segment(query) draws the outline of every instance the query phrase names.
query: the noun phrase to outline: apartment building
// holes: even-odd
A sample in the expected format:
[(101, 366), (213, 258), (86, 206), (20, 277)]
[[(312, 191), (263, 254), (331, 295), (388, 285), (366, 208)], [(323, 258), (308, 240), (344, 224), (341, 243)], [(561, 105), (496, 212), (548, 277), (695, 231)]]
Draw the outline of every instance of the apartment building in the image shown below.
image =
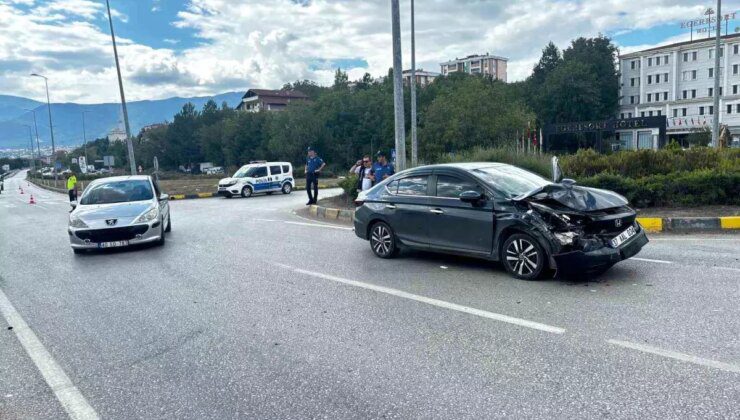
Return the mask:
[[(618, 115), (621, 119), (665, 115), (667, 119), (667, 138), (681, 140), (693, 131), (712, 126), (714, 118), (719, 118), (719, 122), (728, 126), (734, 141), (740, 139), (740, 33), (721, 36), (720, 59), (720, 71), (715, 75), (715, 40), (708, 38), (675, 43), (619, 56), (620, 79), (620, 107)], [(657, 133), (637, 130), (617, 131), (623, 148), (654, 148), (659, 146), (654, 140)], [(720, 105), (718, 110), (714, 109), (714, 94), (720, 94)], [(719, 92), (714, 92), (715, 76), (720, 78)]]
[[(415, 72), (416, 85), (420, 87), (424, 87), (428, 85), (434, 81), (441, 74), (433, 72), (425, 71), (422, 69), (420, 69)], [(411, 70), (404, 70), (402, 74), (405, 85), (410, 85), (411, 81)]]
[(440, 63), (441, 71), (442, 76), (457, 72), (462, 72), (472, 74), (483, 74), (492, 76), (496, 79), (507, 82), (507, 66), (508, 58), (487, 54), (483, 55), (472, 55), (461, 59), (457, 58), (453, 60), (444, 63)]

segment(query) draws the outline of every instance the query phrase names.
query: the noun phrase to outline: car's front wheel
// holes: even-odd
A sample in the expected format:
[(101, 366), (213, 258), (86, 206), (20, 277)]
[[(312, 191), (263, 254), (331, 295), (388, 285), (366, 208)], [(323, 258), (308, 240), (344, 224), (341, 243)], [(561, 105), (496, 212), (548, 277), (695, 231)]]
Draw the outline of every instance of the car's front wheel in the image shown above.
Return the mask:
[(166, 239), (165, 235), (166, 231), (164, 225), (164, 221), (162, 221), (160, 225), (160, 229), (161, 229), (160, 233), (160, 237), (158, 241), (155, 243), (159, 246), (161, 246), (165, 245)]
[(241, 195), (243, 198), (247, 198), (252, 196), (253, 192), (252, 188), (250, 186), (246, 186), (242, 189), (241, 194)]
[(381, 258), (391, 258), (397, 255), (399, 250), (398, 245), (397, 247), (395, 236), (390, 226), (384, 222), (376, 222), (372, 227), (370, 233), (370, 240), (371, 248), (375, 255)]
[(508, 237), (504, 243), (501, 253), (501, 259), (504, 266), (509, 273), (518, 279), (529, 280), (534, 280), (539, 278), (542, 274), (547, 260), (545, 252), (535, 239), (529, 235), (521, 233), (517, 233)]
[(168, 214), (167, 225), (165, 232), (168, 232), (168, 234), (171, 230), (171, 215)]

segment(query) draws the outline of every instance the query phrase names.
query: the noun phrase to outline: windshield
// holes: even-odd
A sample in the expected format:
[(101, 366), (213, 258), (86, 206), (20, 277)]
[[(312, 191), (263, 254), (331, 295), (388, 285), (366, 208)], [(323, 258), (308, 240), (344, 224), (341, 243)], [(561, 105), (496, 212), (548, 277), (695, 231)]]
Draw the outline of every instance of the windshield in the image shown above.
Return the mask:
[(153, 198), (153, 194), (150, 182), (146, 180), (129, 180), (123, 181), (103, 183), (91, 186), (85, 193), (79, 204), (86, 205), (106, 204), (138, 201), (149, 200)]
[(233, 176), (234, 178), (253, 177), (255, 172), (259, 167), (257, 166), (242, 166)]
[(512, 166), (492, 166), (473, 170), (474, 173), (497, 190), (501, 192), (508, 198), (516, 197), (531, 191), (545, 186), (551, 184), (549, 180), (526, 170)]

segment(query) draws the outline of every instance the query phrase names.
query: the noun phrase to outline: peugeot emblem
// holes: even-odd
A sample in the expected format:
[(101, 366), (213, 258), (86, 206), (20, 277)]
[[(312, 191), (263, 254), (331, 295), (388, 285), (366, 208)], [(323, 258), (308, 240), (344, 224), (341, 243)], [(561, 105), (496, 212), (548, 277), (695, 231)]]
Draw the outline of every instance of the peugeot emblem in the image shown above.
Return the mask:
[(615, 219), (614, 224), (615, 222), (615, 227), (621, 227), (622, 225), (622, 219)]
[(117, 219), (106, 219), (106, 224), (109, 226), (113, 226), (117, 223)]

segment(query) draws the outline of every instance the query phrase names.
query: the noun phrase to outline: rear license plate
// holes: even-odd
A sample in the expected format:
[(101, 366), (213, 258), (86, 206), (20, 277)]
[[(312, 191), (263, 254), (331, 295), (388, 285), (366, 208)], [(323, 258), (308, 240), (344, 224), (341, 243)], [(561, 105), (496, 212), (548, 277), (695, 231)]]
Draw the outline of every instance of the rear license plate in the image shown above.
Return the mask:
[(611, 244), (614, 248), (618, 247), (627, 240), (635, 235), (636, 231), (634, 227), (631, 226), (611, 240)]
[(125, 240), (123, 241), (119, 241), (107, 242), (99, 243), (98, 246), (100, 248), (107, 248), (120, 247), (127, 246), (129, 245), (129, 241)]

